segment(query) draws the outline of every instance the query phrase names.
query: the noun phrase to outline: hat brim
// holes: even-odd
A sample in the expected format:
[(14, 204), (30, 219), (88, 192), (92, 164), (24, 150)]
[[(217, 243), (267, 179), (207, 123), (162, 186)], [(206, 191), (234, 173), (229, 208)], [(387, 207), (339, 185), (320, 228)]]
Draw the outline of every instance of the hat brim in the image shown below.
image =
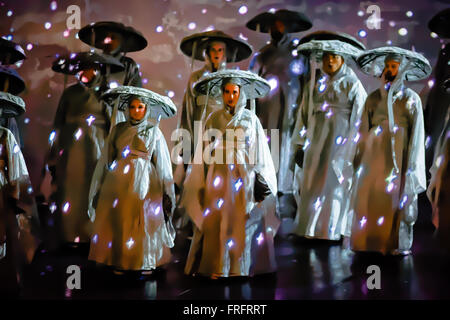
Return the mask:
[[(252, 48), (249, 44), (244, 41), (237, 39), (233, 38), (225, 33), (219, 33), (214, 31), (212, 32), (207, 32), (199, 33), (186, 37), (181, 41), (180, 45), (180, 49), (187, 57), (192, 57), (194, 44), (195, 42), (197, 47), (195, 54), (194, 59), (201, 61), (205, 60), (203, 53), (207, 46), (209, 42), (217, 41), (224, 42), (226, 46), (226, 52), (227, 62), (237, 62), (247, 59), (252, 54)], [(233, 61), (234, 51), (236, 49), (236, 54)]]
[(104, 74), (106, 71), (106, 66), (110, 66), (110, 72), (115, 73), (123, 71), (125, 67), (119, 60), (111, 56), (97, 53), (87, 52), (80, 52), (67, 55), (61, 56), (53, 62), (52, 69), (53, 71), (69, 75), (76, 75), (79, 71), (91, 68), (99, 68)]
[(102, 96), (102, 99), (110, 103), (118, 98), (122, 100), (119, 103), (119, 108), (124, 111), (126, 107), (125, 103), (130, 96), (138, 96), (143, 99), (146, 105), (150, 110), (150, 118), (159, 119), (157, 118), (166, 119), (172, 117), (176, 115), (177, 109), (175, 105), (169, 97), (163, 96), (148, 89), (131, 86), (119, 86), (119, 87), (107, 90)]
[(264, 79), (252, 72), (249, 71), (225, 69), (227, 70), (222, 70), (205, 75), (194, 84), (194, 89), (198, 94), (207, 95), (209, 89), (209, 96), (216, 97), (221, 94), (221, 87), (224, 80), (230, 78), (239, 78), (241, 91), (244, 91), (248, 99), (261, 98), (267, 95), (270, 90), (270, 84)]
[(345, 58), (351, 58), (355, 60), (364, 52), (359, 49), (348, 43), (337, 40), (327, 40), (329, 41), (321, 40), (312, 40), (302, 44), (297, 47), (297, 51), (305, 55), (309, 55), (313, 53), (317, 53), (317, 58), (321, 58), (324, 52), (329, 52), (343, 56)]
[(13, 64), (26, 58), (23, 48), (19, 45), (12, 41), (7, 40), (2, 38), (0, 38), (0, 60), (1, 64), (6, 65)]
[(366, 48), (364, 44), (353, 37), (345, 33), (339, 32), (334, 32), (322, 30), (321, 31), (317, 31), (309, 34), (300, 39), (299, 44), (300, 45), (308, 42), (314, 40), (326, 41), (331, 40), (338, 40), (349, 44), (361, 50), (365, 50)]
[(439, 37), (444, 38), (450, 38), (450, 8), (449, 8), (442, 11), (437, 14), (429, 21), (428, 26), (430, 30), (438, 35)]
[(405, 79), (408, 81), (415, 81), (427, 78), (431, 73), (432, 69), (427, 59), (422, 55), (416, 52), (396, 47), (382, 47), (374, 49), (365, 52), (358, 57), (357, 62), (362, 71), (367, 74), (377, 77), (381, 76), (385, 66), (385, 58), (390, 54), (395, 54), (400, 55), (411, 63), (409, 67), (405, 72)]
[(0, 109), (2, 109), (2, 113), (1, 116), (6, 118), (15, 117), (19, 116), (25, 112), (25, 103), (22, 98), (6, 92), (0, 92)]
[(141, 33), (133, 28), (122, 24), (121, 23), (105, 21), (106, 22), (99, 22), (85, 26), (78, 33), (79, 39), (85, 43), (93, 47), (104, 50), (105, 47), (104, 40), (109, 32), (117, 33), (122, 35), (123, 41), (120, 47), (120, 52), (133, 52), (142, 50), (148, 45), (147, 41)]
[[(5, 67), (1, 67), (0, 70), (0, 83), (4, 83), (7, 78), (9, 82), (7, 92), (12, 94), (15, 95), (19, 94), (25, 90), (25, 83), (23, 79), (12, 69), (7, 68)], [(5, 88), (0, 88), (1, 91)]]
[(276, 20), (282, 21), (285, 26), (287, 33), (293, 33), (305, 31), (312, 27), (312, 23), (307, 16), (302, 13), (283, 9), (284, 10), (279, 10), (274, 13), (266, 12), (260, 14), (251, 19), (246, 25), (246, 27), (252, 30), (257, 31), (264, 33), (269, 33), (271, 28), (274, 24)]

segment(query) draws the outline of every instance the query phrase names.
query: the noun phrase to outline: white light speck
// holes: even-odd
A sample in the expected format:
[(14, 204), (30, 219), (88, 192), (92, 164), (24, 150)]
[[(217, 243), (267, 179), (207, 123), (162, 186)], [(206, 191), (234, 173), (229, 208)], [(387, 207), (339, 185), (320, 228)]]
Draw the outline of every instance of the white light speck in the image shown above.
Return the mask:
[(398, 34), (401, 36), (406, 36), (408, 32), (406, 28), (401, 28), (398, 30)]
[(131, 248), (134, 244), (135, 243), (133, 239), (131, 238), (126, 242), (126, 247), (127, 245), (128, 249), (132, 249)]
[(360, 177), (363, 171), (363, 167), (361, 166), (360, 166), (357, 171), (356, 174), (358, 178)]
[(268, 11), (271, 13), (275, 13), (276, 12), (276, 8), (270, 8)]
[(248, 10), (247, 6), (243, 5), (239, 8), (238, 12), (239, 10), (239, 14), (244, 15), (248, 12)]
[(86, 119), (86, 121), (88, 124), (88, 126), (91, 126), (93, 122), (94, 122), (96, 118), (92, 115), (88, 115), (90, 116)]
[(382, 225), (384, 221), (384, 217), (380, 217), (377, 221), (377, 223), (380, 227)]
[(216, 176), (213, 181), (213, 186), (216, 188), (220, 185), (221, 179), (219, 176)]
[(83, 133), (81, 128), (78, 128), (78, 129), (74, 135), (76, 141), (78, 141), (80, 138), (82, 134)]
[(389, 21), (389, 26), (391, 27), (395, 27), (396, 24), (395, 21)]
[(275, 90), (278, 86), (278, 81), (277, 79), (272, 77), (267, 80), (269, 83), (271, 89), (269, 90), (271, 91)]
[(357, 132), (353, 140), (356, 144), (358, 142), (360, 138), (360, 134), (361, 133)]
[(431, 88), (434, 86), (435, 81), (432, 79), (428, 81), (428, 85), (430, 89)]
[(63, 32), (63, 37), (65, 38), (69, 37), (70, 33), (70, 29), (69, 31), (68, 29)]
[(321, 93), (322, 93), (324, 92), (326, 88), (326, 84), (322, 83), (319, 85), (318, 91)]
[(26, 47), (27, 50), (30, 51), (33, 49), (33, 44), (29, 43), (28, 43)]
[(325, 114), (328, 119), (332, 117), (333, 115), (332, 109), (330, 108), (326, 114)]
[(127, 146), (123, 149), (122, 153), (122, 157), (125, 158), (130, 154), (130, 150), (129, 146)]
[(313, 205), (314, 206), (314, 210), (316, 211), (320, 211), (320, 210), (322, 206), (322, 201), (321, 203), (320, 198), (317, 198)]
[(70, 204), (71, 203), (67, 202), (63, 205), (63, 212), (66, 213), (67, 213), (70, 208)]
[(399, 208), (402, 209), (403, 209), (406, 204), (408, 200), (408, 196), (406, 195), (404, 195), (401, 200), (400, 203)]
[(154, 212), (154, 215), (157, 216), (158, 216), (161, 210), (161, 206), (157, 206)]
[(80, 239), (78, 235), (74, 240), (75, 243), (79, 243), (80, 241)]
[(196, 27), (196, 23), (194, 22), (190, 22), (188, 25), (188, 29), (190, 30), (194, 30)]
[(242, 180), (240, 177), (235, 183), (235, 190), (236, 192), (240, 190), (240, 189), (243, 184)]
[(386, 190), (387, 193), (393, 192), (392, 191), (394, 188), (394, 184), (395, 183), (391, 182), (387, 185)]
[(201, 14), (206, 14), (207, 13), (207, 9), (205, 8), (204, 9), (203, 8), (201, 12), (203, 13)]
[(224, 201), (221, 197), (217, 202), (217, 208), (219, 209), (223, 206), (224, 202)]
[(54, 11), (57, 9), (57, 3), (56, 1), (52, 1), (50, 4), (50, 8), (53, 12)]
[(360, 228), (363, 228), (367, 221), (366, 217), (364, 216), (363, 216), (360, 221), (359, 224), (360, 222)]
[(407, 11), (406, 14), (407, 17), (412, 17), (414, 15), (412, 11)]
[(230, 248), (234, 245), (234, 243), (232, 239), (230, 239), (227, 243), (227, 247)]
[(126, 174), (129, 172), (130, 166), (128, 163), (124, 168), (123, 173)]
[(50, 212), (53, 214), (57, 209), (56, 203), (52, 202), (49, 207)]
[(326, 101), (322, 104), (321, 109), (322, 111), (326, 111), (329, 105)]
[(300, 136), (303, 137), (306, 135), (307, 131), (304, 125), (301, 130), (299, 132)]
[(109, 84), (109, 88), (113, 89), (118, 87), (120, 85), (115, 81), (111, 81)]
[(360, 9), (357, 13), (357, 15), (361, 17), (364, 16), (364, 12), (361, 10)]
[(13, 15), (13, 11), (11, 10), (10, 9), (7, 13), (7, 16), (10, 17)]
[(430, 136), (427, 136), (425, 142), (425, 147), (427, 150), (430, 146), (431, 144), (431, 140), (432, 141)]
[(258, 244), (259, 245), (261, 245), (262, 244), (264, 240), (264, 236), (263, 233), (260, 233), (256, 239)]
[(168, 95), (169, 98), (173, 98), (175, 95), (174, 91), (168, 91), (167, 95)]
[(108, 248), (111, 248), (112, 246), (112, 242), (110, 242), (112, 241), (108, 242)]
[(443, 155), (441, 155), (437, 157), (435, 163), (436, 167), (438, 167), (439, 168), (443, 162), (443, 157), (444, 159)]
[(119, 201), (117, 197), (113, 202), (113, 208), (116, 208)]
[(294, 50), (291, 51), (291, 53), (293, 57), (297, 57), (298, 55), (298, 51), (294, 49)]
[(117, 161), (115, 160), (114, 160), (109, 167), (109, 168), (111, 171), (115, 169), (117, 165)]
[(159, 32), (157, 33), (162, 32), (163, 32), (164, 29), (163, 26), (157, 26), (155, 30), (157, 31), (155, 32)]
[(376, 136), (379, 136), (381, 134), (382, 130), (381, 126), (379, 126), (374, 130), (376, 131), (374, 131)]
[(206, 208), (203, 213), (204, 218), (205, 217), (209, 215), (210, 213), (210, 209), (208, 208)]
[(46, 22), (44, 26), (46, 30), (49, 30), (51, 28), (52, 24), (50, 22)]
[(304, 152), (308, 147), (310, 144), (309, 138), (308, 140), (307, 138), (303, 147)]
[(92, 241), (95, 245), (97, 243), (98, 239), (98, 235), (96, 234), (92, 237)]
[(247, 41), (248, 39), (246, 36), (241, 33), (239, 34), (239, 38), (243, 39), (243, 40)]
[(27, 189), (28, 194), (32, 194), (33, 193), (33, 189), (30, 185)]
[(342, 136), (337, 136), (335, 140), (336, 145), (341, 145), (343, 140)]
[(436, 33), (432, 32), (431, 31), (430, 36), (433, 38), (437, 38), (438, 36)]
[(20, 148), (16, 143), (13, 148), (13, 152), (16, 153), (20, 152)]
[(367, 32), (363, 29), (362, 29), (358, 31), (358, 36), (362, 38), (365, 38), (367, 36)]

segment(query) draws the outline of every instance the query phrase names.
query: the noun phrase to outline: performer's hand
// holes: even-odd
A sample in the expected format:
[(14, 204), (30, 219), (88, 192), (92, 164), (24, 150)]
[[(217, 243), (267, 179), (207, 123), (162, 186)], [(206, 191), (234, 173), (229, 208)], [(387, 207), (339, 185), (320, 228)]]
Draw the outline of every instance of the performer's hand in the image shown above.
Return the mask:
[(298, 166), (302, 168), (303, 167), (304, 153), (303, 148), (301, 147), (299, 147), (296, 152), (295, 157), (295, 162)]
[(170, 215), (171, 217), (172, 211), (172, 202), (170, 196), (169, 196), (166, 194), (164, 194), (163, 197), (163, 209), (165, 221), (168, 222)]
[(263, 177), (260, 174), (256, 173), (255, 176), (254, 193), (254, 197), (256, 202), (261, 202), (271, 193), (270, 189), (267, 184)]

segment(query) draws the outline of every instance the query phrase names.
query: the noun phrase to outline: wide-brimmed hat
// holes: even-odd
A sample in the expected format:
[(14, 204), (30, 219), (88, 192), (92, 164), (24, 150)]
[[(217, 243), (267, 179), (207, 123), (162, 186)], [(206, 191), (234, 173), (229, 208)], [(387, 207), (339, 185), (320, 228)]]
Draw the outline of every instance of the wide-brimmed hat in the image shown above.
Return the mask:
[(119, 109), (124, 110), (128, 105), (129, 98), (133, 96), (138, 96), (146, 105), (150, 113), (150, 118), (158, 119), (159, 117), (163, 119), (172, 117), (176, 115), (177, 109), (175, 105), (169, 97), (161, 95), (150, 90), (143, 88), (131, 86), (120, 86), (116, 88), (110, 89), (103, 94), (101, 98), (110, 103), (118, 98), (120, 99), (119, 104)]
[(430, 75), (432, 70), (428, 60), (422, 55), (416, 52), (397, 47), (382, 47), (366, 51), (358, 57), (357, 62), (362, 71), (367, 74), (377, 77), (380, 77), (385, 67), (385, 60), (387, 56), (400, 56), (404, 59), (400, 68), (404, 68), (408, 62), (407, 70), (404, 71), (405, 80), (410, 81), (422, 80)]
[(52, 70), (56, 72), (71, 75), (76, 75), (79, 71), (92, 68), (100, 69), (104, 74), (106, 71), (106, 66), (110, 66), (110, 72), (113, 73), (119, 72), (124, 70), (125, 66), (117, 59), (109, 55), (99, 53), (87, 52), (80, 52), (76, 53), (73, 53), (66, 55), (61, 56), (53, 62)]
[(282, 21), (285, 26), (286, 33), (292, 33), (304, 31), (309, 29), (312, 27), (312, 23), (307, 16), (300, 12), (293, 11), (282, 9), (275, 12), (276, 13), (266, 12), (259, 14), (246, 23), (246, 27), (252, 30), (259, 31), (265, 33), (269, 33), (271, 28), (274, 24), (276, 20)]
[(252, 52), (252, 47), (246, 42), (240, 39), (234, 38), (218, 30), (213, 30), (194, 34), (183, 38), (180, 44), (180, 50), (189, 57), (192, 57), (197, 60), (204, 61), (203, 51), (205, 50), (208, 43), (215, 41), (223, 42), (226, 44), (227, 58), (227, 62), (239, 62), (249, 57)]
[(353, 37), (345, 33), (341, 32), (336, 32), (321, 30), (306, 35), (299, 40), (299, 45), (306, 43), (312, 40), (322, 40), (326, 41), (331, 40), (338, 40), (349, 44), (361, 50), (365, 50), (366, 48), (364, 44)]
[(194, 90), (199, 94), (206, 95), (208, 94), (213, 97), (221, 96), (221, 87), (224, 81), (226, 81), (231, 78), (235, 80), (240, 87), (241, 91), (245, 92), (247, 99), (263, 98), (270, 90), (270, 85), (267, 81), (251, 71), (225, 69), (215, 72), (207, 74), (198, 80), (194, 86)]
[(438, 35), (439, 37), (444, 38), (450, 38), (450, 8), (448, 8), (436, 14), (429, 22), (428, 25), (429, 29)]
[(147, 41), (141, 33), (133, 28), (117, 22), (107, 21), (92, 23), (84, 27), (77, 33), (80, 40), (89, 45), (103, 50), (105, 46), (105, 39), (109, 33), (117, 33), (123, 36), (123, 42), (120, 46), (120, 52), (131, 52), (143, 50), (147, 45)]
[[(6, 92), (16, 95), (22, 92), (25, 88), (25, 83), (24, 81), (14, 69), (9, 68), (5, 66), (0, 66), (0, 84), (5, 85), (6, 81), (8, 84)], [(4, 90), (3, 86), (0, 90), (2, 91)]]
[(305, 55), (315, 54), (317, 59), (321, 59), (323, 52), (330, 52), (344, 57), (344, 59), (352, 58), (355, 60), (364, 52), (358, 48), (346, 42), (343, 42), (339, 40), (312, 40), (302, 44), (297, 47), (297, 51)]
[(13, 64), (26, 58), (25, 53), (22, 47), (16, 43), (12, 41), (2, 38), (0, 38), (0, 62), (2, 65), (6, 65)]
[(25, 103), (22, 98), (6, 92), (0, 92), (0, 101), (1, 117), (6, 118), (19, 116), (25, 112)]

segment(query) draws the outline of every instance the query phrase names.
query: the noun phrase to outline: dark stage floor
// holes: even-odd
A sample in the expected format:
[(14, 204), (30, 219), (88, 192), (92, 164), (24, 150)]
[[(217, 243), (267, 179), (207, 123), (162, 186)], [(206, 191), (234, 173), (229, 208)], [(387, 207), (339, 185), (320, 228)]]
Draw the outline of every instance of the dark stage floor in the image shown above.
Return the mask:
[[(92, 263), (87, 261), (88, 248), (54, 251), (39, 250), (32, 264), (25, 269), (23, 279), (23, 286), (20, 290), (4, 281), (0, 291), (10, 297), (18, 297), (28, 299), (213, 299), (366, 299), (435, 299), (450, 298), (449, 282), (450, 259), (439, 250), (433, 238), (433, 228), (430, 223), (425, 206), (416, 225), (413, 255), (404, 257), (383, 256), (376, 254), (353, 254), (341, 249), (340, 243), (332, 243), (321, 241), (294, 241), (287, 237), (292, 221), (293, 209), (290, 198), (284, 197), (281, 202), (282, 224), (275, 242), (278, 270), (277, 274), (254, 277), (250, 279), (213, 280), (193, 278), (183, 274), (184, 263), (190, 243), (183, 235), (178, 236), (172, 263), (149, 278), (142, 279), (139, 275), (115, 275), (110, 270), (98, 268)], [(78, 265), (81, 269), (81, 290), (66, 290), (67, 269), (68, 265)], [(381, 270), (381, 290), (368, 290), (366, 284), (368, 276), (366, 272), (367, 266), (377, 264)], [(9, 271), (3, 261), (0, 265), (0, 274), (3, 279)]]

